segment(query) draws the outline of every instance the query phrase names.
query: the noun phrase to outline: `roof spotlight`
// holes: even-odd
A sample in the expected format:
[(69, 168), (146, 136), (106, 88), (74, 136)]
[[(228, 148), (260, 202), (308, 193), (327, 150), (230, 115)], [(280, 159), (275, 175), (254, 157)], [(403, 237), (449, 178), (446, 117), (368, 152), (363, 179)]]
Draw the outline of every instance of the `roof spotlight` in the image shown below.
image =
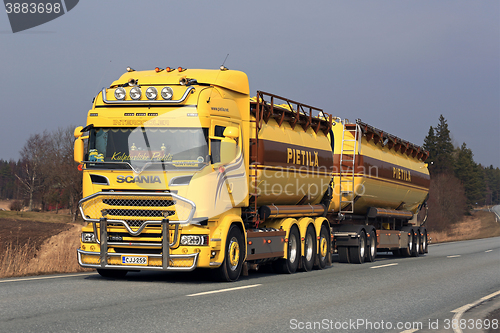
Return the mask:
[(133, 68), (129, 67), (127, 67), (127, 72), (134, 72), (135, 70)]

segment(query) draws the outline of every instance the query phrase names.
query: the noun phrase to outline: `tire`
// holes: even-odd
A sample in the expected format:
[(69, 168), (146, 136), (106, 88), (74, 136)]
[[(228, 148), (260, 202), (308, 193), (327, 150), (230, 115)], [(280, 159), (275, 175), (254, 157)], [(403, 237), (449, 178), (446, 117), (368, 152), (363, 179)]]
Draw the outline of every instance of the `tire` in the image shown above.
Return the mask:
[(223, 282), (232, 282), (238, 280), (242, 270), (243, 264), (243, 260), (245, 256), (245, 247), (243, 235), (239, 228), (235, 225), (232, 225), (229, 230), (225, 248), (225, 257), (221, 266), (214, 271), (216, 280)]
[(413, 249), (413, 229), (408, 231), (403, 231), (410, 234), (408, 237), (408, 242), (406, 248), (404, 248), (400, 249), (401, 256), (406, 257), (407, 257), (411, 256)]
[(358, 245), (353, 247), (350, 247), (349, 252), (350, 263), (360, 264), (364, 262), (365, 255), (366, 249), (366, 235), (364, 230), (361, 230), (359, 234), (358, 241)]
[(420, 234), (420, 252), (418, 253), (422, 254), (426, 253), (427, 239), (426, 234), (427, 234), (425, 229), (421, 229)]
[(339, 262), (342, 263), (350, 263), (349, 254), (349, 247), (347, 247), (341, 246), (343, 247), (338, 247)]
[(366, 250), (366, 254), (365, 259), (366, 262), (374, 262), (376, 258), (377, 254), (377, 243), (376, 234), (374, 230), (371, 230), (369, 234)]
[(97, 269), (98, 274), (102, 277), (107, 278), (114, 278), (116, 279), (125, 277), (128, 272), (127, 270), (111, 269)]
[(411, 254), (412, 257), (418, 257), (420, 253), (420, 246), (421, 242), (420, 231), (418, 230), (414, 230), (413, 233), (413, 243), (414, 245)]
[(273, 268), (276, 272), (286, 274), (292, 274), (296, 272), (299, 264), (301, 252), (300, 249), (300, 238), (298, 230), (296, 226), (292, 226), (289, 233), (288, 237), (287, 248), (287, 258), (278, 260), (273, 262)]
[(316, 234), (314, 228), (311, 223), (307, 228), (306, 233), (304, 239), (304, 255), (302, 258), (302, 264), (301, 271), (310, 271), (313, 269), (316, 258), (317, 248), (317, 243)]
[(317, 253), (316, 260), (315, 269), (324, 269), (327, 265), (329, 261), (328, 259), (331, 254), (331, 243), (328, 230), (326, 226), (322, 224), (321, 228), (320, 233), (319, 245)]
[(424, 229), (422, 240), (422, 247), (423, 253), (428, 253), (428, 240), (427, 231)]

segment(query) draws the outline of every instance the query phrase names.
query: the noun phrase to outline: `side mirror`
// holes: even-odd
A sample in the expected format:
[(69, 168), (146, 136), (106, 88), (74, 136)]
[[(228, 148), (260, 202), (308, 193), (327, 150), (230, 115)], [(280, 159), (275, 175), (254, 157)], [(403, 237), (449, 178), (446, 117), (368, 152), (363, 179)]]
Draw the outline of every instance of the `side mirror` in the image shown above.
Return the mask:
[(227, 138), (229, 138), (235, 140), (239, 137), (239, 133), (238, 128), (230, 126), (228, 127), (226, 127), (223, 133), (223, 136)]
[(74, 137), (77, 138), (81, 137), (83, 133), (81, 132), (83, 128), (83, 126), (79, 126), (75, 128), (74, 133)]
[[(237, 155), (237, 149), (238, 147), (236, 143), (233, 139), (226, 137), (221, 141), (220, 148), (220, 163), (225, 164), (229, 163), (235, 159)], [(227, 129), (223, 132), (225, 133)]]
[(83, 133), (80, 131), (84, 128), (82, 126), (78, 126), (80, 127), (75, 128), (74, 135), (76, 139), (74, 143), (74, 161), (78, 163), (80, 163), (84, 158), (84, 142), (82, 136)]

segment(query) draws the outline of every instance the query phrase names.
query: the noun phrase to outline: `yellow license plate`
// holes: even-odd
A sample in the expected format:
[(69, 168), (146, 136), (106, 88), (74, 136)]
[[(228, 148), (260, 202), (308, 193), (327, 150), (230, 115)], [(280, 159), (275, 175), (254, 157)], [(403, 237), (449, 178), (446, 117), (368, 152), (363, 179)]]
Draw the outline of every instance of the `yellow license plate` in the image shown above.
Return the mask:
[(121, 256), (121, 259), (122, 265), (148, 265), (148, 257), (146, 256)]

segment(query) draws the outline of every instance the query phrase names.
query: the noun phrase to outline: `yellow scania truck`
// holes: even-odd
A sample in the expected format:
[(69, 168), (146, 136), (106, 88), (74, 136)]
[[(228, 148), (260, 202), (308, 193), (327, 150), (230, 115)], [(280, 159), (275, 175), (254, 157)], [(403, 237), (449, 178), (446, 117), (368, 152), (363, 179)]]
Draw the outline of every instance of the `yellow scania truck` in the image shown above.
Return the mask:
[(86, 127), (75, 128), (75, 158), (83, 174), (83, 198), (80, 202), (80, 213), (87, 223), (82, 232), (78, 258), (80, 266), (94, 268), (104, 277), (120, 277), (131, 271), (145, 270), (188, 271), (198, 268), (209, 268), (218, 280), (235, 282), (243, 270), (269, 264), (278, 272), (291, 273), (329, 266), (335, 252), (340, 262), (361, 263), (374, 260), (378, 251), (390, 251), (396, 255), (415, 256), (427, 252), (427, 231), (417, 217), (428, 197), (429, 175), (425, 160), (429, 153), (417, 146), (357, 120), (353, 123), (334, 117), (320, 109), (282, 97), (260, 91), (251, 99), (246, 74), (222, 67), (218, 70), (187, 69), (181, 67), (138, 71), (127, 67), (127, 72), (97, 95), (88, 114)]

